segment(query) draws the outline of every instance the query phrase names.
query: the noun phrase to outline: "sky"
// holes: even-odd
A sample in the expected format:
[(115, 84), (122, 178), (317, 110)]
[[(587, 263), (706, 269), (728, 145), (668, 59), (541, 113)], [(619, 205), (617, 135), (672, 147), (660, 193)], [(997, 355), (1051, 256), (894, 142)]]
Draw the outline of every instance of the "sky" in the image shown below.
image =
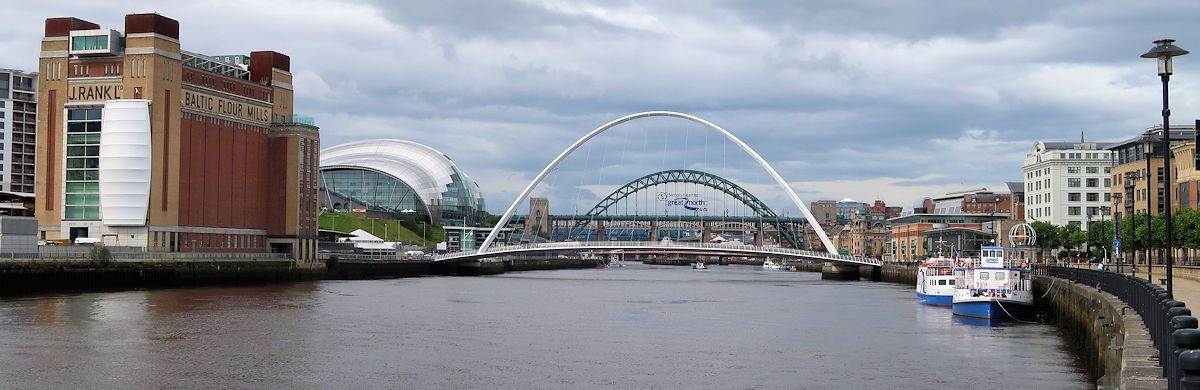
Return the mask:
[[(213, 56), (271, 49), (291, 56), (297, 113), (315, 116), (324, 147), (377, 137), (417, 141), (442, 151), (481, 186), (491, 212), (500, 213), (547, 163), (578, 138), (608, 121), (637, 111), (668, 110), (696, 115), (729, 130), (766, 159), (804, 200), (853, 198), (910, 207), (923, 197), (976, 188), (1007, 192), (1002, 182), (1022, 180), (1021, 162), (1037, 140), (1073, 141), (1084, 131), (1088, 140), (1111, 141), (1129, 138), (1160, 122), (1161, 86), (1154, 61), (1140, 58), (1156, 39), (1174, 38), (1182, 48), (1200, 48), (1200, 2), (1076, 1), (702, 1), (336, 1), (332, 0), (176, 1), (45, 1), (8, 6), (0, 34), (0, 68), (35, 69), (44, 18), (72, 16), (121, 30), (126, 13), (155, 12), (179, 20), (183, 49)], [(664, 169), (687, 168), (709, 171), (748, 188), (773, 207), (788, 208), (785, 194), (737, 147), (700, 125), (673, 118), (650, 118), (617, 126), (574, 153), (535, 193), (549, 197), (554, 215), (588, 207), (617, 187), (640, 176)], [(1200, 75), (1200, 54), (1177, 58), (1171, 85), (1172, 123), (1191, 123), (1200, 116)]]

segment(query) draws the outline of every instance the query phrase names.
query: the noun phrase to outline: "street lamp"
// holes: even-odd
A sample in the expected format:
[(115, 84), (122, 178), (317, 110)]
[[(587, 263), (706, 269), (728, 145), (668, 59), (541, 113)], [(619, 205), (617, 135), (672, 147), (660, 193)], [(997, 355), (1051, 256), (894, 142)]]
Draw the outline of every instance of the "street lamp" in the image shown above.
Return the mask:
[[(1118, 206), (1112, 209), (1113, 232), (1114, 252), (1113, 256), (1114, 260), (1119, 260), (1123, 258), (1120, 249), (1120, 245), (1119, 243), (1121, 239), (1120, 230), (1120, 207), (1123, 206), (1122, 199), (1122, 193), (1118, 192), (1112, 194), (1113, 204)], [(1120, 263), (1118, 263), (1118, 267), (1120, 267)]]
[(1169, 115), (1170, 117), (1168, 87), (1170, 76), (1173, 72), (1173, 57), (1185, 55), (1190, 52), (1172, 44), (1174, 39), (1161, 39), (1154, 42), (1155, 46), (1147, 52), (1141, 55), (1142, 58), (1156, 58), (1162, 85), (1162, 109), (1163, 125), (1162, 136), (1164, 160), (1164, 183), (1167, 187), (1164, 191), (1166, 227), (1166, 266), (1167, 290), (1169, 295), (1173, 297), (1173, 280), (1172, 276), (1173, 260), (1173, 224), (1171, 218), (1171, 165)]

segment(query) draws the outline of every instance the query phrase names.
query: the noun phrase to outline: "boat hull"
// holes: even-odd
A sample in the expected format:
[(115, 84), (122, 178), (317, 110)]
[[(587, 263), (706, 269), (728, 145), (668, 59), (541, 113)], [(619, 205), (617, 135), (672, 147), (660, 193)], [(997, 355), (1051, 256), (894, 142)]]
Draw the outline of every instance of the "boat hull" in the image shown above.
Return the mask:
[(951, 306), (953, 303), (953, 295), (945, 295), (925, 294), (918, 291), (916, 294), (921, 303), (932, 305), (943, 306)]
[(1025, 304), (1014, 302), (1003, 302), (995, 300), (990, 300), (986, 301), (954, 302), (952, 305), (953, 314), (968, 317), (995, 320), (1006, 320), (1010, 319), (1019, 320), (1027, 318), (1032, 311), (1031, 307)]

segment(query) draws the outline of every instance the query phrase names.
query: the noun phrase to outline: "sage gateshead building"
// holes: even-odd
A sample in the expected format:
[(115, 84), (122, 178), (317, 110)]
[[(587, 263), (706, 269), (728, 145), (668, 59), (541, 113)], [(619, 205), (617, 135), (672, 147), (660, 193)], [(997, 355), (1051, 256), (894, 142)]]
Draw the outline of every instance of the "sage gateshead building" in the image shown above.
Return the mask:
[(404, 140), (382, 139), (347, 143), (322, 150), (320, 160), (320, 200), (323, 208), (334, 210), (396, 215), (414, 214), (423, 216), (432, 223), (461, 226), (479, 226), (486, 219), (485, 204), (479, 186), (457, 167), (448, 156), (426, 145)]

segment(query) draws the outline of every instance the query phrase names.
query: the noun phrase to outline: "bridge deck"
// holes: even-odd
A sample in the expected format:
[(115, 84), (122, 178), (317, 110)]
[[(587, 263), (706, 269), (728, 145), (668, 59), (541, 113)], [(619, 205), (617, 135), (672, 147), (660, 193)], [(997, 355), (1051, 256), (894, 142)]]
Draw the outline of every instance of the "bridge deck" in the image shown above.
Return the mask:
[(882, 261), (878, 259), (777, 247), (765, 247), (749, 245), (732, 245), (724, 244), (663, 242), (657, 241), (640, 242), (636, 241), (599, 241), (595, 242), (560, 242), (498, 246), (493, 246), (482, 252), (472, 251), (463, 251), (433, 256), (433, 261), (463, 261), (502, 256), (554, 251), (636, 250), (640, 253), (659, 252), (704, 254), (719, 253), (732, 256), (744, 255), (749, 256), (773, 256), (824, 261), (833, 261), (865, 265), (880, 266)]

